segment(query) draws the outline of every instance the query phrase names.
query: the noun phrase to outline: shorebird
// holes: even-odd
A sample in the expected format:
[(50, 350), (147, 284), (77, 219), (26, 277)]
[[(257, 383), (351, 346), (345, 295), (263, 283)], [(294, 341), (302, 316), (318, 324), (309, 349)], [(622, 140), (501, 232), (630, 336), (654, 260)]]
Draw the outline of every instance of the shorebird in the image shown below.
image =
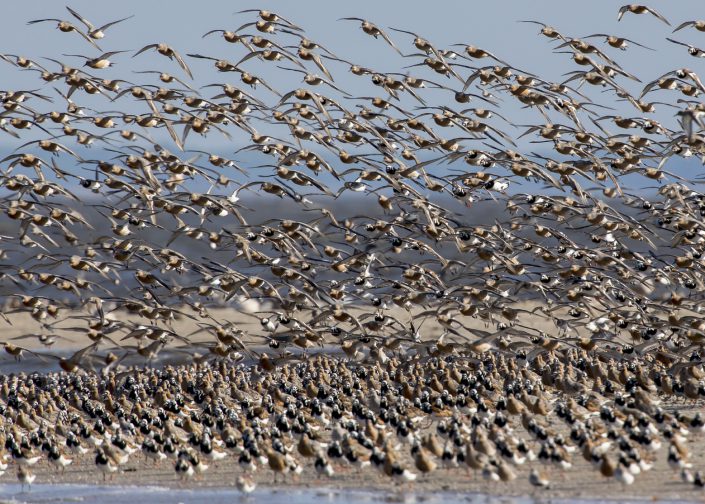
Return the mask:
[(146, 51), (154, 49), (158, 53), (171, 59), (175, 59), (178, 64), (191, 79), (193, 79), (192, 72), (179, 53), (167, 44), (163, 43), (155, 43), (153, 44), (149, 44), (136, 51), (133, 57), (134, 57)]
[(236, 482), (236, 486), (241, 493), (247, 494), (252, 493), (256, 489), (256, 485), (254, 481), (250, 475), (242, 475), (237, 478)]
[(85, 61), (84, 66), (87, 66), (93, 69), (105, 69), (115, 64), (109, 59), (113, 55), (122, 53), (127, 51), (110, 51), (103, 54), (97, 57), (90, 57), (82, 55), (74, 54), (68, 54), (65, 56), (73, 56), (83, 58)]
[(673, 31), (673, 33), (687, 27), (692, 27), (699, 31), (705, 31), (705, 21), (701, 20), (693, 20), (691, 21), (686, 21), (677, 26)]
[(25, 484), (28, 488), (28, 491), (31, 491), (31, 486), (34, 481), (36, 477), (30, 470), (23, 467), (19, 467), (17, 473), (17, 478), (21, 484), (22, 492), (24, 492)]
[(545, 474), (540, 473), (537, 469), (532, 469), (529, 475), (529, 481), (532, 486), (539, 488), (550, 488), (550, 481)]
[(345, 17), (340, 20), (346, 20), (359, 21), (361, 24), (361, 28), (365, 33), (374, 37), (375, 38), (382, 37), (388, 45), (390, 45), (398, 54), (403, 55), (386, 33), (373, 23), (364, 19), (356, 17)]
[(666, 40), (675, 44), (687, 47), (688, 49), (688, 54), (695, 57), (705, 57), (705, 50), (704, 50), (692, 45), (675, 40), (667, 37)]
[(669, 26), (671, 26), (667, 19), (652, 8), (644, 5), (636, 4), (629, 4), (622, 6), (619, 10), (617, 20), (620, 21), (625, 13), (642, 14), (647, 13), (652, 15)]
[(86, 26), (88, 36), (92, 39), (99, 40), (103, 39), (105, 36), (105, 30), (110, 27), (126, 20), (131, 19), (134, 15), (129, 16), (118, 20), (107, 23), (99, 27), (95, 27), (92, 23), (84, 18), (78, 13), (74, 10), (67, 6), (66, 9), (77, 19)]
[(100, 50), (100, 49), (91, 36), (85, 33), (70, 22), (68, 21), (55, 18), (47, 18), (43, 19), (40, 19), (29, 21), (28, 22), (29, 25), (45, 22), (53, 22), (57, 23), (57, 29), (65, 33), (69, 33), (74, 32), (78, 34), (88, 42), (96, 48)]
[(118, 464), (113, 461), (104, 451), (98, 450), (95, 457), (95, 463), (98, 468), (103, 474), (104, 482), (108, 474), (112, 474), (118, 471)]

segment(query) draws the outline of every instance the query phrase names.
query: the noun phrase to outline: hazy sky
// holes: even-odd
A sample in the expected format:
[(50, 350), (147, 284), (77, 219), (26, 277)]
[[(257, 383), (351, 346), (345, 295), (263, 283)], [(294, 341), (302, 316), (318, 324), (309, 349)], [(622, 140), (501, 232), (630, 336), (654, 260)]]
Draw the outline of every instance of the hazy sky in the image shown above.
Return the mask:
[[(201, 35), (212, 28), (234, 29), (254, 18), (254, 14), (233, 14), (237, 10), (265, 7), (281, 14), (304, 28), (312, 39), (320, 40), (334, 52), (357, 57), (374, 67), (396, 62), (396, 54), (382, 42), (362, 35), (356, 23), (336, 20), (347, 15), (367, 18), (382, 27), (393, 26), (415, 31), (441, 46), (457, 43), (468, 43), (487, 48), (510, 63), (538, 72), (553, 71), (556, 78), (563, 71), (567, 55), (562, 59), (549, 55), (546, 38), (535, 36), (539, 27), (515, 22), (524, 19), (533, 19), (548, 23), (568, 35), (578, 37), (598, 33), (616, 33), (659, 48), (659, 58), (654, 58), (651, 52), (635, 47), (619, 58), (620, 62), (639, 75), (657, 75), (666, 71), (679, 61), (693, 63), (683, 48), (665, 42), (664, 37), (670, 35), (672, 30), (652, 16), (627, 14), (621, 22), (615, 21), (621, 1), (572, 2), (568, 1), (499, 1), (486, 2), (464, 1), (418, 1), (390, 2), (364, 0), (353, 2), (312, 1), (302, 2), (270, 2), (214, 1), (202, 2), (121, 0), (117, 2), (75, 1), (67, 4), (97, 24), (134, 14), (135, 18), (111, 28), (103, 46), (104, 50), (135, 50), (148, 41), (165, 41), (188, 53), (214, 47), (213, 40), (202, 42)], [(77, 35), (60, 33), (50, 23), (27, 26), (26, 21), (47, 17), (73, 19), (59, 2), (25, 0), (13, 3), (13, 8), (3, 11), (3, 34), (0, 40), (0, 51), (38, 56), (51, 52), (58, 46), (65, 52), (83, 51), (88, 54), (91, 49)], [(702, 1), (680, 1), (650, 3), (670, 20), (674, 27), (681, 22), (705, 15)], [(689, 29), (678, 33), (675, 38), (705, 46), (705, 34)], [(402, 46), (410, 41), (406, 36), (396, 33), (391, 36)], [(11, 85), (3, 71), (3, 86)]]
[[(101, 2), (77, 0), (68, 4), (97, 25), (131, 15), (136, 17), (107, 29), (107, 36), (100, 44), (104, 51), (130, 51), (114, 56), (115, 67), (94, 75), (159, 83), (152, 77), (133, 75), (132, 70), (164, 70), (185, 79), (177, 65), (150, 51), (131, 59), (134, 52), (149, 43), (166, 42), (182, 53), (201, 53), (236, 62), (247, 53), (243, 46), (228, 44), (217, 35), (202, 39), (203, 33), (216, 28), (235, 30), (246, 22), (256, 20), (256, 13), (234, 13), (246, 8), (269, 8), (304, 28), (308, 37), (319, 42), (339, 56), (382, 72), (407, 72), (442, 81), (424, 68), (403, 68), (418, 62), (418, 58), (402, 58), (382, 40), (365, 35), (357, 22), (337, 20), (345, 16), (356, 16), (368, 19), (385, 29), (391, 26), (416, 32), (440, 47), (447, 48), (455, 43), (472, 44), (488, 50), (510, 64), (547, 79), (560, 82), (565, 72), (583, 68), (571, 62), (569, 54), (552, 54), (555, 43), (538, 34), (539, 26), (516, 21), (530, 19), (546, 22), (568, 36), (583, 37), (596, 33), (618, 34), (659, 50), (655, 53), (634, 45), (624, 52), (604, 46), (601, 38), (592, 39), (593, 43), (603, 48), (626, 70), (640, 77), (643, 83), (619, 80), (625, 87), (636, 94), (648, 82), (671, 70), (686, 66), (703, 75), (705, 60), (688, 56), (686, 48), (669, 43), (665, 39), (679, 23), (705, 16), (702, 1), (653, 2), (649, 4), (667, 17), (673, 26), (669, 27), (651, 15), (627, 15), (617, 23), (617, 11), (624, 2), (508, 1), (475, 2), (467, 1), (424, 1), (387, 2), (365, 0), (354, 2), (249, 2), (137, 1)], [(3, 32), (0, 42), (0, 53), (23, 55), (50, 64), (41, 57), (55, 57), (79, 66), (83, 60), (61, 54), (82, 54), (94, 57), (100, 53), (75, 34), (60, 33), (51, 22), (28, 26), (26, 21), (47, 17), (75, 21), (60, 2), (30, 1), (15, 2), (3, 15)], [(346, 65), (329, 62), (336, 83), (357, 96), (382, 96), (384, 91), (371, 85), (369, 79), (351, 76)], [(0, 89), (49, 89), (33, 72), (22, 72), (0, 60)], [(217, 74), (209, 61), (186, 58), (196, 76), (196, 85), (229, 81), (241, 85), (238, 74)], [(300, 86), (300, 75), (291, 73), (291, 88), (272, 65), (253, 58), (242, 66), (259, 75), (277, 80), (273, 85), (282, 91)], [(189, 145), (217, 150), (233, 148), (233, 144), (216, 133), (202, 140), (189, 137)], [(535, 111), (520, 110), (513, 104), (506, 110), (503, 103), (498, 109), (517, 124), (541, 120)], [(676, 33), (672, 38), (705, 47), (705, 34), (690, 28)], [(404, 53), (416, 52), (408, 35), (389, 31), (390, 35)], [(655, 117), (665, 124), (675, 128), (675, 109), (660, 107)], [(621, 107), (611, 92), (600, 100), (627, 114), (636, 115), (633, 108)], [(7, 152), (9, 137), (0, 134), (0, 152)], [(115, 102), (114, 111), (130, 107), (130, 99)], [(448, 100), (447, 92), (433, 104), (458, 106)], [(494, 64), (487, 59), (464, 63), (479, 65)], [(510, 129), (508, 133), (517, 136), (522, 129)], [(599, 96), (600, 89), (591, 89), (592, 96)], [(251, 27), (242, 31), (252, 34), (257, 32)], [(656, 93), (649, 99), (659, 101)], [(527, 149), (528, 137), (522, 145)]]
[[(443, 48), (456, 43), (471, 44), (487, 49), (503, 60), (524, 70), (560, 82), (563, 73), (577, 68), (568, 54), (551, 54), (552, 41), (536, 34), (540, 27), (516, 21), (530, 19), (546, 22), (568, 36), (582, 37), (595, 33), (617, 34), (658, 49), (657, 53), (634, 46), (624, 53), (607, 47), (618, 63), (647, 82), (677, 67), (688, 66), (699, 72), (703, 60), (690, 57), (684, 48), (665, 41), (672, 29), (652, 16), (627, 14), (618, 24), (617, 14), (621, 1), (574, 2), (558, 1), (491, 1), (386, 2), (365, 0), (354, 2), (270, 2), (215, 1), (203, 2), (121, 0), (116, 2), (76, 1), (68, 4), (97, 25), (131, 15), (136, 17), (110, 28), (101, 46), (104, 51), (126, 50), (131, 52), (114, 56), (115, 67), (102, 73), (128, 79), (124, 69), (163, 69), (182, 76), (175, 65), (151, 53), (145, 53), (130, 61), (132, 53), (148, 43), (165, 41), (183, 53), (202, 53), (237, 61), (245, 53), (243, 47), (226, 44), (217, 34), (202, 40), (204, 32), (217, 28), (233, 30), (256, 18), (256, 13), (234, 13), (242, 9), (265, 7), (279, 13), (304, 28), (310, 38), (320, 42), (339, 56), (381, 71), (397, 71), (419, 60), (400, 57), (381, 40), (364, 35), (356, 22), (337, 20), (345, 15), (366, 18), (385, 28), (392, 26), (416, 32)], [(15, 3), (3, 13), (3, 33), (0, 39), (0, 52), (23, 55), (34, 58), (49, 56), (80, 64), (80, 59), (60, 56), (73, 53), (95, 56), (99, 53), (77, 35), (58, 32), (54, 23), (26, 24), (30, 19), (57, 18), (74, 21), (61, 2), (29, 1)], [(673, 26), (705, 14), (702, 1), (682, 1), (674, 2), (655, 2), (650, 4), (670, 19)], [(3, 64), (0, 68), (0, 88), (17, 88), (28, 82), (37, 85), (37, 79), (23, 81), (22, 73)], [(690, 28), (676, 33), (673, 38), (705, 47), (705, 34)], [(391, 36), (405, 53), (416, 52), (408, 35), (391, 32)], [(336, 78), (344, 87), (353, 81), (344, 66), (331, 63)], [(204, 69), (211, 70), (210, 62), (187, 59), (202, 85)], [(266, 65), (252, 59), (245, 68), (261, 71)], [(490, 60), (476, 60), (475, 65), (491, 64)], [(638, 89), (640, 85), (627, 82), (625, 86)], [(592, 42), (603, 48), (601, 38)], [(416, 68), (408, 71), (419, 73), (427, 71)], [(256, 33), (251, 26), (243, 32)]]

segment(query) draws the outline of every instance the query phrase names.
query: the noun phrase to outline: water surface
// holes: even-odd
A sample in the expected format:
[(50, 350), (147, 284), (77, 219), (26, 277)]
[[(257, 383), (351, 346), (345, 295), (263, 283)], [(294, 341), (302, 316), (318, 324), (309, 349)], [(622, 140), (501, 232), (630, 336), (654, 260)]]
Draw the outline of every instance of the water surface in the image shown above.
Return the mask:
[[(0, 484), (0, 504), (14, 503), (94, 503), (115, 504), (128, 502), (132, 504), (162, 504), (187, 503), (230, 504), (234, 503), (271, 504), (277, 503), (296, 504), (321, 503), (334, 504), (363, 503), (444, 504), (495, 504), (532, 504), (545, 503), (558, 504), (581, 503), (590, 504), (607, 503), (611, 504), (645, 502), (627, 499), (597, 500), (545, 497), (540, 494), (534, 496), (499, 496), (471, 493), (441, 492), (428, 493), (420, 492), (406, 492), (400, 493), (359, 490), (315, 489), (258, 489), (248, 495), (244, 495), (235, 488), (201, 488), (187, 489), (141, 486), (111, 486), (62, 484), (58, 485), (46, 484), (33, 485), (30, 491), (23, 492), (19, 484)], [(672, 500), (670, 504), (692, 501)], [(694, 494), (693, 501), (698, 500)]]

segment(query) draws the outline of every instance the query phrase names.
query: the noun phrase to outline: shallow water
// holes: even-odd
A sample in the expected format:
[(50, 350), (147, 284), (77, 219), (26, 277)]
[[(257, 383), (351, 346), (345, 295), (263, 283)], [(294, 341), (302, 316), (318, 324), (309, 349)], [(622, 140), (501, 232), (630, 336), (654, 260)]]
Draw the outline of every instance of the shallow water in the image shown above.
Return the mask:
[[(190, 503), (229, 504), (233, 503), (254, 504), (272, 504), (277, 503), (298, 504), (317, 503), (340, 504), (356, 503), (453, 504), (467, 503), (480, 504), (536, 504), (545, 502), (553, 504), (584, 503), (595, 504), (605, 502), (612, 504), (640, 502), (635, 500), (598, 500), (559, 498), (542, 498), (539, 493), (535, 498), (528, 496), (494, 496), (482, 494), (468, 494), (449, 492), (419, 493), (390, 493), (360, 490), (298, 489), (257, 489), (252, 494), (244, 495), (234, 488), (208, 488), (178, 489), (159, 487), (37, 484), (32, 486), (31, 491), (23, 491), (19, 484), (0, 485), (0, 504), (19, 503), (96, 503), (113, 504), (129, 502), (133, 504), (159, 504)], [(690, 501), (674, 500), (668, 502), (672, 504)]]

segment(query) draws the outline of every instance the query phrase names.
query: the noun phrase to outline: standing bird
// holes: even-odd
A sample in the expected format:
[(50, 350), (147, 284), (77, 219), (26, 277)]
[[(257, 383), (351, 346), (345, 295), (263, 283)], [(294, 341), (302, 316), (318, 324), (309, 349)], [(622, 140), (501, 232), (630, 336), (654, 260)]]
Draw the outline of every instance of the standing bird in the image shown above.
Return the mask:
[(539, 488), (550, 488), (550, 481), (546, 475), (542, 473), (540, 473), (537, 469), (533, 468), (529, 475), (529, 481), (532, 486)]
[(96, 453), (95, 464), (103, 474), (103, 478), (105, 482), (107, 474), (111, 474), (117, 472), (117, 465), (104, 451), (100, 450)]
[(315, 461), (314, 466), (318, 474), (327, 476), (332, 477), (335, 473), (333, 468), (325, 456), (319, 455)]
[(188, 461), (183, 458), (179, 458), (175, 464), (175, 470), (179, 477), (183, 481), (192, 478), (194, 475), (194, 470), (192, 466)]
[(25, 466), (20, 466), (17, 473), (17, 477), (20, 482), (22, 487), (22, 491), (24, 492), (24, 486), (27, 485), (30, 492), (31, 490), (31, 486), (34, 481), (36, 477), (29, 469), (24, 467)]
[(415, 466), (420, 472), (425, 474), (433, 472), (437, 467), (437, 463), (433, 459), (431, 455), (422, 447), (418, 447), (418, 450), (415, 456)]
[(236, 482), (236, 486), (241, 493), (247, 494), (251, 493), (256, 489), (256, 484), (250, 474), (243, 474), (237, 478)]
[(274, 450), (271, 449), (266, 452), (269, 468), (274, 471), (275, 479), (274, 477), (276, 483), (278, 473), (285, 474), (288, 472), (289, 468), (285, 455)]
[(61, 468), (62, 473), (64, 472), (66, 467), (74, 461), (72, 459), (68, 459), (60, 452), (56, 446), (52, 446), (49, 452), (48, 456), (49, 462)]

